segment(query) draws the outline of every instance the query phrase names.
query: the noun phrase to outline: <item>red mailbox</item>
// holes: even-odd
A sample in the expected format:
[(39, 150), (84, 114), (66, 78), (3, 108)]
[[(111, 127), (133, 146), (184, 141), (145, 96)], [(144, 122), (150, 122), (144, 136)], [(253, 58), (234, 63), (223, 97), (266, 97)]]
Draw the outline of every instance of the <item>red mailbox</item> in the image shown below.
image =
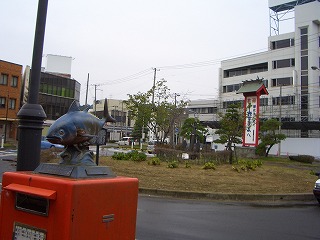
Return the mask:
[(75, 179), (43, 174), (38, 174), (30, 172), (8, 172), (3, 175), (0, 209), (0, 239), (5, 240), (15, 239), (50, 240), (98, 240), (102, 239), (125, 240), (135, 240), (135, 231), (137, 210), (138, 180), (134, 178), (119, 177), (86, 179)]

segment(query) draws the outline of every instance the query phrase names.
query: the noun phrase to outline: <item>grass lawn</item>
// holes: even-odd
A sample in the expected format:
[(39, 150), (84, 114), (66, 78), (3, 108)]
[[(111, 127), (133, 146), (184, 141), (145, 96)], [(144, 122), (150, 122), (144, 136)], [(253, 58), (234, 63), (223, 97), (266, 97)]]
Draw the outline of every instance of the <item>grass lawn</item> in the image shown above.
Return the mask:
[[(196, 164), (189, 161), (190, 168), (185, 168), (185, 162), (179, 163), (179, 168), (167, 168), (168, 164), (164, 162), (156, 166), (152, 165), (148, 165), (147, 161), (138, 162), (119, 160), (115, 160), (110, 157), (104, 157), (100, 156), (100, 165), (109, 166), (117, 176), (125, 176), (139, 178), (139, 187), (157, 189), (201, 192), (222, 193), (245, 193), (256, 194), (297, 193), (311, 193), (317, 178), (313, 173), (320, 172), (320, 162), (318, 161), (312, 164), (308, 164), (295, 162), (285, 158), (275, 158), (271, 157), (262, 159), (262, 166), (252, 170), (236, 172), (230, 164), (217, 165), (215, 170), (211, 169), (206, 170), (202, 169), (203, 164)], [(45, 160), (49, 157), (42, 156), (43, 161), (51, 161), (54, 159), (51, 154), (50, 160)]]

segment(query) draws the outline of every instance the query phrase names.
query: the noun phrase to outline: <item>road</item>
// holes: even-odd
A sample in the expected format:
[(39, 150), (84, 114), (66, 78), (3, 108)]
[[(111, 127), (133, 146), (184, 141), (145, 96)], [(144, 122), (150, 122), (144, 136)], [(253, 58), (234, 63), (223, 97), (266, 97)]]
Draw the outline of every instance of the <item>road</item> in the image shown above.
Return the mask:
[(16, 169), (16, 164), (15, 160), (17, 155), (17, 151), (15, 150), (1, 150), (0, 153), (0, 182), (2, 182), (2, 176), (3, 172), (11, 171), (15, 171)]
[(293, 206), (287, 207), (257, 206), (241, 203), (220, 203), (204, 201), (169, 199), (143, 196), (139, 196), (136, 240), (217, 240), (221, 239), (226, 240), (258, 240), (275, 240), (279, 239), (284, 240), (305, 240), (320, 239), (320, 227), (319, 223), (320, 215), (320, 206), (302, 206), (304, 207)]
[[(320, 239), (320, 229), (319, 225), (320, 209), (320, 205), (300, 206), (260, 206), (241, 203), (234, 203), (173, 199), (144, 196), (140, 195), (139, 198), (136, 240), (210, 240), (214, 239), (233, 240), (253, 240), (257, 239), (262, 240), (278, 239), (285, 240), (305, 240)], [(0, 176), (2, 180), (2, 173), (6, 171), (15, 171), (15, 162), (11, 160), (16, 158), (16, 152), (12, 151), (0, 151)]]

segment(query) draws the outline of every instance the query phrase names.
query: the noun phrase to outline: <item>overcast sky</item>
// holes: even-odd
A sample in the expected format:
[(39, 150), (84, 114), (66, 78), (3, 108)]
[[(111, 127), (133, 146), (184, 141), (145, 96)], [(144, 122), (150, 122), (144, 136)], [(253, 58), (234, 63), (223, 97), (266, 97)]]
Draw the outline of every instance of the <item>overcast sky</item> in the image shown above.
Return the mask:
[[(220, 60), (267, 50), (267, 39), (269, 35), (269, 12), (267, 0), (107, 0), (49, 0), (44, 47), (43, 55), (52, 54), (73, 57), (72, 68), (72, 77), (81, 83), (81, 97), (80, 102), (84, 104), (87, 75), (90, 74), (90, 84), (102, 84), (98, 87), (97, 96), (98, 100), (106, 97), (110, 98), (125, 99), (128, 93), (132, 94), (150, 89), (153, 83), (153, 68), (158, 68), (157, 79), (165, 78), (172, 93), (177, 93), (190, 99), (202, 99), (213, 98), (217, 95), (218, 81), (218, 72)], [(1, 28), (0, 47), (0, 59), (25, 66), (31, 65), (38, 0), (1, 0), (0, 5), (1, 12), (0, 17)], [(94, 89), (91, 85), (88, 99), (91, 103), (94, 98)]]

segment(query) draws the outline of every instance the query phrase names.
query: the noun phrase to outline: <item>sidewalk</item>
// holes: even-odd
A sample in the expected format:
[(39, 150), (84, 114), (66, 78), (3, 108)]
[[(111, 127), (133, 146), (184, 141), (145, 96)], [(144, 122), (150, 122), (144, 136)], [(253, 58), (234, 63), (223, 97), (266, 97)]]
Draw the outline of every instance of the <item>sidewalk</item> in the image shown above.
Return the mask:
[(139, 188), (139, 193), (145, 195), (158, 196), (187, 199), (212, 200), (213, 201), (239, 202), (250, 202), (259, 205), (318, 205), (318, 203), (314, 196), (312, 192), (310, 193), (283, 194), (239, 194), (217, 193), (201, 193), (197, 192), (175, 191), (163, 190), (157, 189), (153, 189)]

